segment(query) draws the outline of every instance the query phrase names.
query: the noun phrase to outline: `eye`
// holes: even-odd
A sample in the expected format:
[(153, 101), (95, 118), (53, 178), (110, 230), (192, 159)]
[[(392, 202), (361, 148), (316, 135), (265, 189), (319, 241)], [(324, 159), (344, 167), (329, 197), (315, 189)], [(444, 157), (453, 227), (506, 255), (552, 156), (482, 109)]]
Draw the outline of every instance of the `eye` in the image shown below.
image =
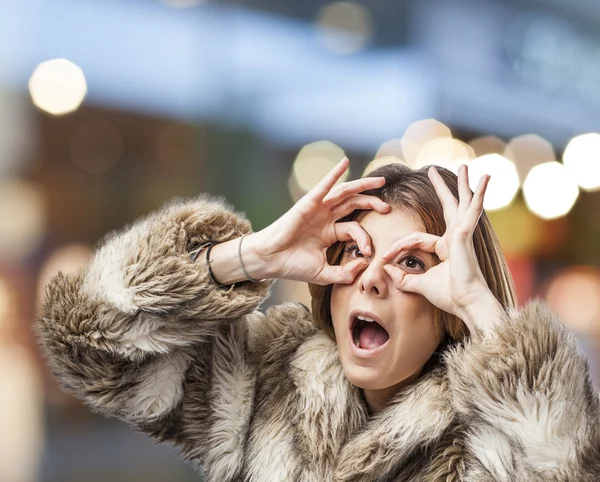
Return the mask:
[(401, 259), (399, 263), (403, 269), (404, 268), (410, 272), (420, 272), (418, 271), (425, 272), (426, 270), (426, 265), (422, 260), (417, 257), (412, 255), (408, 255)]
[(354, 258), (361, 258), (365, 256), (360, 252), (360, 251), (357, 245), (355, 244), (353, 245), (349, 245), (345, 247), (344, 252), (344, 253), (349, 255), (349, 257)]

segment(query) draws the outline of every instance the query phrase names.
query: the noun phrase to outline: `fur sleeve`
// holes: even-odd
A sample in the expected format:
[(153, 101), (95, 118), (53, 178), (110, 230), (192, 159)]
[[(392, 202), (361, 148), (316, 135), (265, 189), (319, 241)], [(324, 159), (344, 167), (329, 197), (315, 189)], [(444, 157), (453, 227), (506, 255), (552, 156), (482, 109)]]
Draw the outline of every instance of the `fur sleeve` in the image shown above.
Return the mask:
[(586, 360), (578, 353), (573, 338), (565, 327), (540, 303), (531, 303), (523, 311), (505, 315), (504, 321), (493, 335), (482, 339), (476, 337), (450, 353), (447, 358), (453, 401), (468, 427), (468, 445), (478, 461), (498, 481), (520, 480), (593, 481), (600, 472), (600, 400), (592, 385)]
[(95, 255), (85, 275), (81, 289), (89, 298), (103, 301), (128, 314), (134, 314), (140, 311), (170, 317), (204, 319), (237, 319), (253, 310), (266, 297), (269, 283), (239, 283), (232, 289), (217, 289), (210, 279), (205, 264), (202, 260), (192, 264), (189, 257), (189, 247), (208, 241), (223, 242), (237, 237), (250, 231), (250, 223), (223, 202), (206, 197), (200, 197), (187, 202), (179, 201), (172, 202), (160, 211), (140, 220), (122, 232), (110, 235)]
[[(243, 443), (243, 430), (248, 419), (254, 384), (254, 370), (247, 356), (247, 320), (256, 318), (258, 323), (265, 316), (254, 311), (268, 294), (269, 283), (240, 283), (229, 289), (221, 289), (210, 280), (204, 263), (191, 263), (188, 252), (189, 246), (209, 240), (226, 241), (250, 230), (249, 223), (220, 202), (203, 197), (187, 202), (176, 202), (119, 233), (111, 235), (99, 248), (86, 271), (78, 275), (58, 275), (48, 284), (38, 328), (41, 342), (53, 372), (65, 388), (73, 392), (96, 411), (123, 419), (165, 441), (171, 441), (183, 448), (187, 458), (197, 462), (211, 457), (204, 448), (212, 447), (214, 453), (230, 453), (232, 460), (236, 454), (229, 436)], [(215, 396), (237, 414), (231, 417), (228, 436), (219, 428), (211, 440), (214, 411), (211, 401)], [(236, 473), (236, 462), (214, 456), (212, 463), (226, 464), (222, 473)]]

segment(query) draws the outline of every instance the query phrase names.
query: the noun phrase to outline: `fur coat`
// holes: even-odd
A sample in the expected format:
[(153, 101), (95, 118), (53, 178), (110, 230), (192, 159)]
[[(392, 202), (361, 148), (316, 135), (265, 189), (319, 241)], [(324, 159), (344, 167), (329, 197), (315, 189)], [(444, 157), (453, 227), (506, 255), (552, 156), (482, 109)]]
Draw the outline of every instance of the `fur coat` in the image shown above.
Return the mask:
[(446, 351), (441, 363), (395, 397), (384, 411), (370, 416), (359, 390), (345, 378), (334, 342), (314, 327), (309, 312), (300, 304), (285, 304), (268, 309), (266, 314), (256, 310), (268, 293), (269, 283), (241, 283), (224, 290), (211, 283), (203, 259), (192, 264), (187, 250), (207, 240), (226, 241), (250, 230), (249, 222), (221, 202), (204, 197), (186, 202), (176, 202), (119, 233), (109, 236), (100, 246), (86, 271), (74, 276), (57, 275), (48, 286), (39, 331), (54, 376), (96, 411), (125, 420), (160, 441), (172, 444), (211, 481), (296, 482), (349, 481), (493, 481), (596, 482), (600, 480), (600, 397), (592, 388), (587, 365), (566, 329), (540, 304), (531, 304), (521, 312), (508, 313), (496, 333), (485, 338), (476, 336)]

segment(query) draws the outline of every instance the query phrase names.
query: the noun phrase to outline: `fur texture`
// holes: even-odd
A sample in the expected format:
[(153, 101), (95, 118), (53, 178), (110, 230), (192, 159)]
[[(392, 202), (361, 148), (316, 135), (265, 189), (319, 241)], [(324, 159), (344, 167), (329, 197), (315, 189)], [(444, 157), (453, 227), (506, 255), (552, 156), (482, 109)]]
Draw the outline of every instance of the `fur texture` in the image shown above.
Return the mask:
[(309, 311), (296, 303), (273, 307), (264, 314), (255, 310), (268, 294), (269, 283), (241, 283), (226, 291), (212, 284), (203, 263), (192, 264), (187, 253), (191, 245), (208, 240), (223, 241), (249, 231), (249, 223), (222, 202), (200, 198), (187, 203), (177, 202), (104, 241), (86, 272), (73, 277), (58, 276), (49, 284), (39, 330), (52, 370), (66, 389), (74, 392), (96, 411), (125, 420), (159, 440), (179, 446), (184, 457), (203, 471), (208, 481), (366, 481), (444, 482), (467, 481), (597, 481), (600, 477), (600, 400), (589, 379), (586, 361), (580, 356), (570, 335), (540, 304), (532, 304), (520, 313), (507, 314), (503, 324), (489, 337), (478, 336), (449, 350), (440, 364), (396, 396), (385, 410), (371, 417), (359, 392), (344, 376), (335, 344), (313, 326)]

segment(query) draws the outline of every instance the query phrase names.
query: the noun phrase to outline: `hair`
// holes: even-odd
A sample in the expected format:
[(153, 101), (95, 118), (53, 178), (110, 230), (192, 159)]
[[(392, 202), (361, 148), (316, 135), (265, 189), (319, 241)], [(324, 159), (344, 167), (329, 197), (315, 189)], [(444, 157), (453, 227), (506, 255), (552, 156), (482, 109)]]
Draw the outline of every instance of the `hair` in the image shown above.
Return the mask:
[[(418, 216), (424, 224), (427, 233), (442, 236), (446, 228), (442, 205), (427, 175), (428, 166), (415, 171), (404, 164), (392, 163), (378, 168), (370, 172), (367, 177), (383, 177), (387, 180), (383, 187), (362, 193), (375, 196), (390, 204), (394, 208), (400, 208)], [(515, 293), (511, 275), (498, 240), (487, 215), (483, 212), (473, 234), (473, 240), (476, 256), (485, 281), (493, 294), (503, 308), (515, 307)], [(322, 285), (309, 284), (312, 301), (312, 310), (315, 324), (327, 333), (330, 338), (335, 341), (335, 336), (331, 315), (331, 298), (333, 285)], [(435, 319), (436, 327), (440, 332), (443, 346), (463, 340), (469, 333), (464, 321), (435, 307)], [(327, 251), (327, 261), (333, 265), (340, 264), (346, 242), (337, 241)], [(447, 169), (436, 167), (455, 198), (458, 199), (458, 177)], [(367, 211), (357, 210), (337, 222), (355, 221), (361, 218)]]

